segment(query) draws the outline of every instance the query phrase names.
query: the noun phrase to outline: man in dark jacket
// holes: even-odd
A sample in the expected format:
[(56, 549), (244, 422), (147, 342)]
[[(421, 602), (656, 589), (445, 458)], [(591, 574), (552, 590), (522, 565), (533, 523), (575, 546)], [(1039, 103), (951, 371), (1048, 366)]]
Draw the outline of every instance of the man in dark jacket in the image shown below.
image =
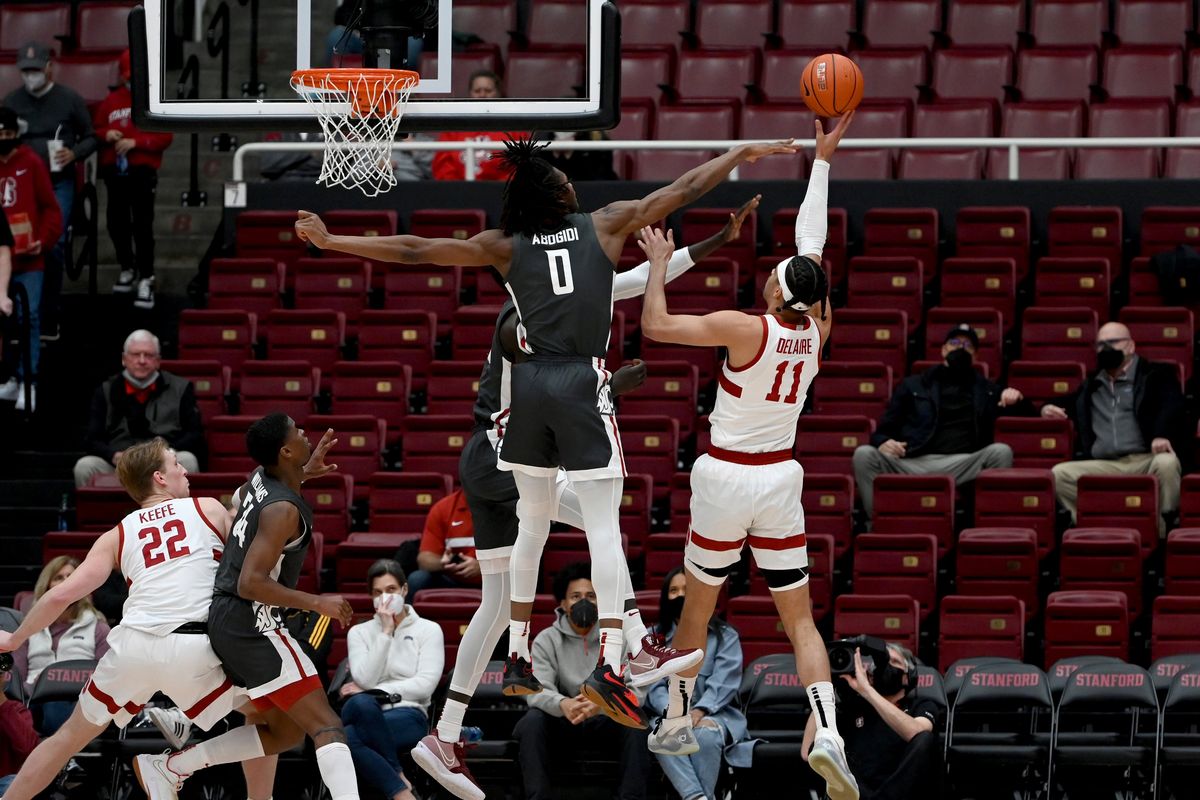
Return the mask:
[(995, 421), (1001, 410), (1023, 404), (1023, 395), (1014, 388), (1002, 388), (979, 375), (974, 368), (974, 357), (979, 344), (978, 337), (971, 325), (961, 324), (948, 331), (941, 352), (944, 362), (920, 374), (907, 377), (896, 389), (869, 445), (858, 446), (852, 458), (859, 495), (868, 518), (873, 515), (873, 479), (880, 474), (947, 474), (953, 476), (958, 485), (971, 481), (984, 469), (1012, 467), (1013, 455), (1009, 445), (992, 442)]
[[(1137, 355), (1135, 342), (1127, 326), (1111, 321), (1100, 328), (1096, 343), (1098, 368), (1059, 406), (1048, 404), (1041, 409), (1042, 417), (1073, 420), (1078, 434), (1077, 459), (1053, 467), (1057, 497), (1074, 519), (1077, 511), (1077, 482), (1083, 475), (1153, 475), (1158, 479), (1160, 515), (1170, 516), (1179, 508), (1181, 463), (1177, 454), (1185, 451), (1186, 430), (1184, 401), (1174, 365), (1152, 362)], [(1160, 532), (1166, 527), (1160, 516)]]
[(192, 384), (187, 379), (159, 370), (160, 350), (158, 338), (148, 330), (136, 330), (127, 337), (122, 356), (123, 371), (102, 383), (93, 396), (85, 448), (88, 454), (76, 461), (74, 475), (77, 487), (87, 486), (94, 474), (114, 472), (125, 448), (160, 435), (175, 449), (179, 462), (189, 472), (200, 471), (196, 454), (203, 451), (204, 439), (201, 418)]

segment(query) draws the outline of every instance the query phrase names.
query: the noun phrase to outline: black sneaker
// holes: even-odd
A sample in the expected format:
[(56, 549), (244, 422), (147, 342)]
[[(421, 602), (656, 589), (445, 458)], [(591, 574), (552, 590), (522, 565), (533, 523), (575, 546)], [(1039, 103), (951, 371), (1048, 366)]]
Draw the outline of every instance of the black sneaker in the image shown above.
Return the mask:
[(600, 664), (583, 684), (580, 690), (589, 700), (597, 705), (603, 713), (614, 721), (627, 727), (642, 729), (648, 728), (648, 719), (637, 696), (626, 684), (622, 677), (618, 675), (607, 664)]
[(521, 696), (539, 693), (543, 687), (533, 673), (532, 665), (530, 660), (512, 654), (506, 659), (503, 676), (502, 694), (506, 696)]

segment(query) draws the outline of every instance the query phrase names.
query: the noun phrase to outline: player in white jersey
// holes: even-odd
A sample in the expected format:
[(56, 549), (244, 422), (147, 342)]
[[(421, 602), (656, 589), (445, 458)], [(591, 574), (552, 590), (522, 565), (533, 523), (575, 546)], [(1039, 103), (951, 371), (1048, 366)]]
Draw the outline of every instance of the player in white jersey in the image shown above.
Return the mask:
[(193, 722), (206, 730), (246, 700), (226, 676), (209, 642), (206, 625), (214, 577), (230, 524), (229, 514), (216, 498), (190, 498), (187, 474), (166, 442), (158, 438), (126, 449), (116, 470), (123, 486), (141, 508), (99, 537), (80, 566), (62, 583), (52, 588), (35, 604), (15, 633), (0, 632), (0, 652), (12, 651), (59, 616), (66, 607), (101, 587), (115, 567), (120, 570), (130, 585), (121, 623), (108, 634), (109, 650), (99, 662), (67, 723), (33, 751), (4, 795), (4, 800), (28, 800), (44, 790), (70, 758), (114, 722), (123, 728), (157, 691), (168, 695)]
[[(852, 117), (850, 113), (827, 136), (816, 122), (816, 158), (796, 224), (797, 255), (781, 261), (762, 287), (769, 311), (763, 316), (728, 310), (702, 316), (672, 315), (667, 311), (664, 280), (666, 261), (675, 245), (658, 230), (644, 232), (642, 247), (650, 255), (651, 270), (642, 313), (642, 335), (657, 341), (727, 349), (727, 359), (721, 369), (715, 411), (711, 414), (712, 446), (693, 466), (691, 518), (684, 560), (687, 584), (685, 605), (672, 644), (677, 648), (703, 647), (721, 587), (747, 543), (767, 582), (796, 656), (797, 668), (818, 725), (813, 750), (805, 755), (811, 767), (825, 778), (831, 800), (858, 800), (859, 790), (847, 765), (835, 718), (835, 700), (826, 649), (811, 617), (802, 495), (803, 470), (792, 457), (796, 424), (832, 326), (828, 311), (828, 279), (821, 265), (826, 234), (829, 162)], [(682, 756), (698, 751), (688, 708), (700, 667), (693, 667), (670, 679), (668, 712), (648, 738), (651, 751)]]

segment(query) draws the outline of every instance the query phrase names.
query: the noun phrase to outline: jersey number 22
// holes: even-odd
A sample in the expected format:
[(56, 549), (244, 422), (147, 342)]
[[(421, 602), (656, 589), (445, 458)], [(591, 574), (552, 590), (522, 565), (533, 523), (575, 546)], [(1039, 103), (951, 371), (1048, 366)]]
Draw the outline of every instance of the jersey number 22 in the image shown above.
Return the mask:
[[(163, 525), (160, 533), (160, 528), (152, 527), (143, 528), (138, 534), (139, 541), (144, 542), (141, 552), (147, 569), (171, 559), (182, 557), (190, 554), (189, 548), (185, 545), (179, 545), (186, 537), (186, 530), (184, 524), (179, 520), (170, 520)], [(169, 534), (169, 538), (163, 541), (163, 534)]]

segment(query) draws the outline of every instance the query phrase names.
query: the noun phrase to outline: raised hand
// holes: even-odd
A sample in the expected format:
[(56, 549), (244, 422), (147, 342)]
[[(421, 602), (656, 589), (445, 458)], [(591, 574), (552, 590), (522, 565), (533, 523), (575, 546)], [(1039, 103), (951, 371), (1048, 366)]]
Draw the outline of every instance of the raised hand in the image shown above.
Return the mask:
[(668, 230), (664, 238), (662, 229), (647, 226), (641, 230), (641, 237), (638, 241), (638, 245), (646, 254), (652, 266), (665, 266), (673, 253), (675, 248), (672, 231)]
[(619, 396), (632, 391), (643, 385), (647, 375), (647, 369), (645, 363), (639, 359), (634, 359), (631, 364), (620, 367), (613, 375), (610, 382), (613, 394)]
[(329, 428), (323, 435), (317, 446), (313, 451), (304, 467), (302, 480), (307, 480), (329, 474), (337, 470), (338, 466), (334, 464), (326, 465), (324, 460), (329, 451), (338, 441), (334, 436), (333, 428)]
[(730, 219), (726, 224), (723, 233), (725, 243), (731, 243), (739, 238), (741, 226), (747, 216), (759, 206), (761, 199), (761, 195), (756, 195), (741, 206), (738, 211), (730, 214)]
[(302, 241), (308, 242), (319, 248), (323, 248), (328, 240), (329, 234), (325, 224), (317, 214), (299, 209), (295, 229), (298, 236)]
[(765, 156), (777, 154), (794, 154), (800, 151), (800, 146), (793, 144), (792, 138), (775, 142), (763, 143), (754, 143), (742, 145), (737, 149), (742, 161), (753, 163)]
[(815, 120), (816, 139), (815, 158), (829, 162), (854, 117), (854, 110), (846, 114), (830, 132), (826, 133), (820, 120)]

